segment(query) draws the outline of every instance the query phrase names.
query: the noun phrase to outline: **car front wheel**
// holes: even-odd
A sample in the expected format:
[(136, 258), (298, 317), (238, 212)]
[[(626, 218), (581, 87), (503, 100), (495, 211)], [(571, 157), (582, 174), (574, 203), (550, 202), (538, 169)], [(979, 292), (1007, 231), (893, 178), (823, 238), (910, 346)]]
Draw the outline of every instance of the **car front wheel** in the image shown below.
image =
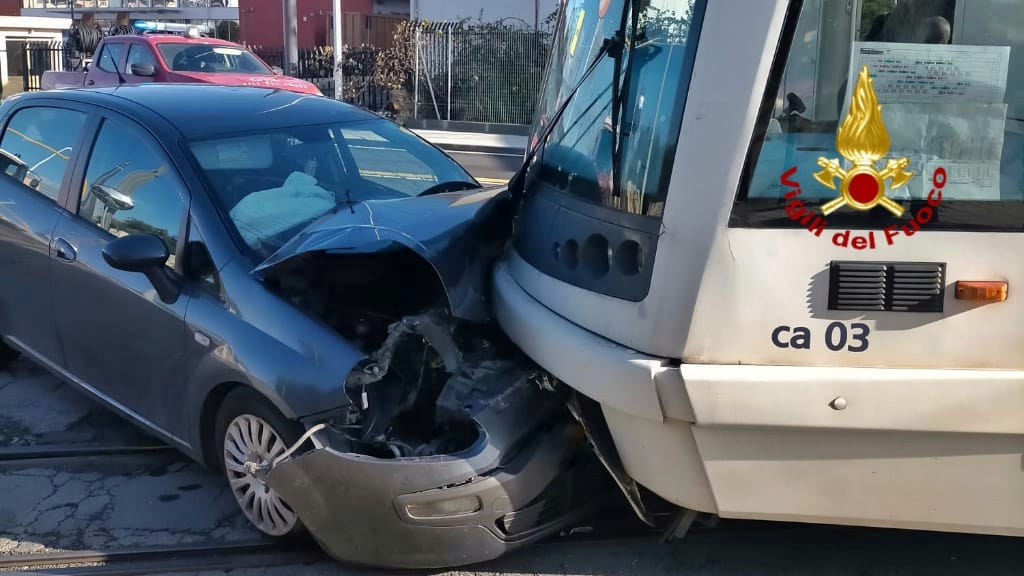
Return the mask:
[(284, 418), (263, 396), (248, 388), (239, 388), (229, 394), (222, 403), (217, 422), (218, 454), (222, 468), (237, 502), (252, 525), (265, 534), (275, 537), (291, 535), (302, 529), (301, 521), (289, 505), (263, 481), (263, 474), (272, 460), (285, 452), (301, 435), (301, 426)]

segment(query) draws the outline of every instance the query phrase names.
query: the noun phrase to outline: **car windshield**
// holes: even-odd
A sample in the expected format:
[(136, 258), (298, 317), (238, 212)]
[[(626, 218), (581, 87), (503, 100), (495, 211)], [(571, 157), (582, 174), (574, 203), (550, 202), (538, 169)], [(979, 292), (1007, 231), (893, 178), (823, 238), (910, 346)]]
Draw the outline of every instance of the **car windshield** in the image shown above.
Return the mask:
[(265, 259), (309, 224), (340, 206), (363, 201), (396, 199), (481, 188), (480, 184), (459, 165), (442, 152), (392, 122), (382, 119), (294, 127), (218, 137), (190, 142), (190, 148), (205, 176), (217, 203), (240, 238), (260, 259)]
[(172, 71), (187, 72), (216, 73), (238, 73), (271, 75), (275, 72), (250, 52), (238, 47), (178, 42), (167, 42), (156, 45), (162, 57)]

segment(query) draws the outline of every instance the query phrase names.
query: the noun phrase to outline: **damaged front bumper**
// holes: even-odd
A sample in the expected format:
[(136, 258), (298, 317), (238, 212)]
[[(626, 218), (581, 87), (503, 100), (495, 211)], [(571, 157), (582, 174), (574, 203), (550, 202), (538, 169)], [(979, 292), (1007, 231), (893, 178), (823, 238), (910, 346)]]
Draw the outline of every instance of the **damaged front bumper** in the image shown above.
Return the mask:
[(467, 565), (492, 559), (557, 532), (592, 512), (589, 483), (601, 474), (594, 460), (584, 450), (586, 439), (565, 409), (565, 393), (547, 390), (530, 377), (509, 374), (516, 380), (511, 384), (490, 380), (488, 385), (455, 386), (456, 392), (445, 395), (451, 405), (455, 401), (480, 431), (475, 443), (458, 453), (416, 457), (382, 458), (338, 450), (333, 444), (342, 444), (329, 429), (313, 436), (319, 447), (276, 464), (266, 475), (266, 483), (288, 502), (323, 549), (335, 559), (359, 564), (398, 568), (439, 568)]

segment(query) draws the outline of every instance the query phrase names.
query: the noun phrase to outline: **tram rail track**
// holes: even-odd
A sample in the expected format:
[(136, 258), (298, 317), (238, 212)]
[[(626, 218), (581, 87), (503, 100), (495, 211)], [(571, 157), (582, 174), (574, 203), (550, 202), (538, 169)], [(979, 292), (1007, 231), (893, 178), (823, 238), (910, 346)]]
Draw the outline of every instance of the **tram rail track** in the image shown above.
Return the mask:
[(176, 449), (166, 444), (131, 445), (108, 444), (61, 444), (21, 445), (0, 447), (0, 462), (8, 462), (65, 458), (104, 456), (125, 456), (147, 454), (158, 454), (173, 453)]
[(159, 546), (111, 550), (89, 550), (20, 554), (0, 556), (0, 572), (63, 575), (68, 574), (98, 576), (125, 576), (139, 574), (174, 572), (191, 572), (299, 564), (324, 561), (328, 558), (311, 542), (297, 542), (281, 543), (267, 540), (245, 542), (191, 545)]

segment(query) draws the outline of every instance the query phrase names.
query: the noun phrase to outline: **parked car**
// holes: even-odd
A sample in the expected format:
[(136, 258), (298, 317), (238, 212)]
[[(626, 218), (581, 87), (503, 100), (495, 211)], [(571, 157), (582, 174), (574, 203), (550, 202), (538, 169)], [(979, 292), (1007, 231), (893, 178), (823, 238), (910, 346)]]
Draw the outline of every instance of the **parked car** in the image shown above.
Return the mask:
[(41, 85), (43, 90), (115, 86), (123, 84), (154, 83), (208, 83), (272, 88), (313, 95), (323, 95), (316, 85), (306, 81), (284, 75), (282, 71), (269, 65), (245, 47), (225, 40), (201, 37), (196, 38), (173, 34), (143, 34), (104, 37), (99, 43), (91, 62), (85, 61), (81, 70), (71, 71), (47, 71), (42, 74)]
[(151, 84), (126, 87), (18, 94), (0, 104), (0, 149), (33, 168), (38, 182), (30, 187), (17, 169), (0, 178), (0, 332), (8, 361), (17, 350), (197, 460), (224, 473), (245, 515), (262, 532), (277, 537), (307, 529), (328, 553), (341, 560), (390, 567), (445, 567), (487, 560), (551, 534), (586, 513), (594, 462), (565, 406), (565, 392), (509, 344), (492, 321), (486, 287), (489, 264), (509, 236), (507, 189), (485, 188), (442, 151), (386, 119), (337, 101), (260, 88)]

